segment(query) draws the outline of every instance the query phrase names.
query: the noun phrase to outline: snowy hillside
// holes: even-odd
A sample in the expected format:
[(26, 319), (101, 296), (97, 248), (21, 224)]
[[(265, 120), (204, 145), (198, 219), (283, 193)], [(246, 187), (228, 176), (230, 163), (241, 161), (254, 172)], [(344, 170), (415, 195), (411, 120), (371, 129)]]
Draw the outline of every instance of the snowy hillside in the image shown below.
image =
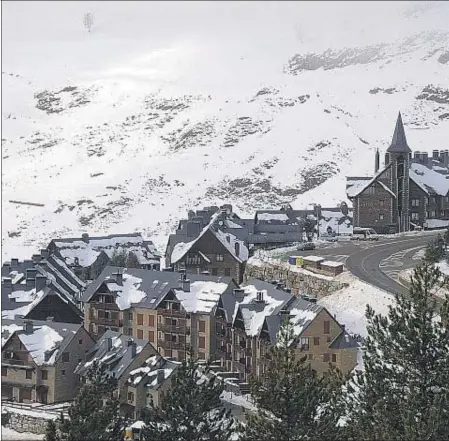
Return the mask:
[[(311, 4), (298, 11), (292, 2), (275, 8), (274, 3), (218, 5), (166, 6), (154, 2), (136, 4), (115, 2), (108, 10), (98, 2), (89, 2), (96, 21), (91, 34), (81, 26), (85, 6), (71, 2), (65, 9), (56, 3), (53, 15), (36, 21), (35, 15), (43, 13), (31, 4), (11, 3), (3, 8), (5, 27), (3, 34), (4, 56), (2, 82), (3, 257), (27, 257), (53, 237), (141, 231), (163, 250), (167, 235), (188, 209), (231, 202), (238, 213), (249, 215), (257, 208), (276, 207), (287, 201), (297, 207), (318, 201), (323, 205), (335, 204), (345, 198), (345, 176), (372, 173), (376, 147), (383, 153), (391, 139), (397, 112), (401, 111), (412, 150), (448, 149), (449, 127), (449, 33), (444, 32), (449, 21), (449, 5), (441, 2), (390, 4), (386, 6), (338, 5), (338, 15), (328, 3), (326, 13)], [(325, 19), (329, 21), (328, 32), (316, 31)], [(21, 201), (44, 205), (24, 205), (9, 201)], [(379, 34), (380, 24), (388, 30)]]

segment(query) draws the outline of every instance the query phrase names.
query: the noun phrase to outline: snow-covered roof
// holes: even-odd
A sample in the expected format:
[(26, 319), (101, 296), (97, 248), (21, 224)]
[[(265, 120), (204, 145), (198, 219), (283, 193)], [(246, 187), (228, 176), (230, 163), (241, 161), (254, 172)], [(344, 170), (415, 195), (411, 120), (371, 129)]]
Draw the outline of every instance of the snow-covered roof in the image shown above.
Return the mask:
[[(184, 257), (195, 244), (209, 231), (219, 240), (239, 263), (245, 262), (248, 258), (249, 252), (243, 241), (240, 240), (235, 236), (229, 233), (225, 233), (220, 230), (215, 230), (213, 227), (221, 212), (216, 212), (211, 218), (209, 224), (205, 226), (198, 236), (193, 240), (189, 242), (180, 242), (175, 245), (171, 254), (170, 259), (171, 264), (175, 264)], [(239, 256), (236, 255), (236, 244), (239, 243)]]
[(180, 302), (185, 310), (190, 313), (210, 313), (217, 304), (221, 294), (227, 289), (228, 285), (227, 283), (223, 283), (207, 281), (198, 281), (190, 283), (190, 292), (185, 292), (180, 289), (174, 289), (177, 298)]
[(320, 218), (319, 225), (320, 234), (327, 234), (329, 228), (331, 228), (333, 232), (340, 234), (351, 234), (353, 231), (353, 210), (351, 209), (348, 210), (348, 215), (344, 215), (341, 211), (338, 210), (332, 211), (328, 209), (322, 209)]
[(322, 265), (330, 267), (338, 267), (343, 266), (343, 263), (339, 262), (326, 260), (326, 261), (321, 262), (321, 266)]
[(115, 302), (121, 311), (130, 308), (132, 304), (136, 304), (140, 302), (146, 295), (145, 291), (140, 289), (142, 283), (142, 279), (126, 273), (122, 275), (122, 285), (118, 285), (117, 283), (113, 282), (106, 282), (108, 289), (115, 294)]
[(259, 212), (261, 213), (257, 213), (257, 219), (260, 221), (264, 221), (269, 222), (273, 220), (284, 222), (290, 221), (289, 220), (289, 216), (285, 213), (277, 213), (263, 212)]
[(228, 228), (242, 229), (243, 227), (240, 225), (227, 218), (226, 220), (225, 218), (224, 225)]
[[(26, 333), (24, 329), (24, 320), (2, 320), (2, 347), (13, 334), (11, 334), (3, 340), (3, 335), (4, 331), (13, 331), (18, 337), (35, 362), (38, 366), (47, 365), (53, 365), (60, 356), (65, 348), (74, 337), (82, 325), (73, 324), (69, 323), (53, 322), (33, 321), (31, 332)], [(49, 359), (45, 360), (47, 354)]]
[(322, 309), (322, 307), (310, 302), (308, 302), (302, 299), (298, 298), (295, 303), (289, 311), (290, 315), (290, 322), (293, 327), (294, 336), (298, 338), (307, 327), (315, 318)]
[[(243, 320), (246, 334), (249, 336), (254, 336), (258, 335), (262, 327), (265, 317), (273, 314), (277, 314), (293, 297), (292, 295), (277, 289), (273, 285), (257, 280), (251, 280), (243, 288), (246, 293), (241, 302), (236, 303), (233, 318), (234, 322), (237, 315), (237, 311), (240, 310)], [(262, 301), (258, 303), (257, 298), (257, 292), (262, 292)]]
[(133, 370), (129, 373), (129, 377), (127, 381), (127, 386), (136, 387), (140, 385), (143, 385), (148, 388), (153, 389), (158, 389), (174, 372), (182, 363), (179, 362), (168, 360), (160, 355), (156, 354), (147, 359), (140, 367)]
[[(150, 345), (148, 341), (133, 338), (123, 334), (109, 330), (108, 329), (96, 343), (94, 347), (90, 350), (86, 357), (87, 361), (80, 363), (76, 368), (75, 372), (80, 375), (84, 375), (93, 364), (95, 362), (106, 367), (106, 371), (109, 376), (113, 376), (118, 379), (133, 362), (138, 354), (142, 351), (145, 346)], [(135, 346), (135, 354), (132, 347)]]
[(413, 162), (410, 166), (409, 177), (428, 194), (435, 194), (443, 196), (447, 195), (449, 191), (449, 176), (438, 172), (435, 167), (429, 168), (423, 164)]
[[(4, 294), (2, 294), (2, 319), (9, 319), (13, 320), (17, 316), (25, 316), (41, 301), (44, 296), (49, 290), (49, 288), (45, 288), (37, 292), (34, 288), (27, 291), (12, 291), (12, 293), (8, 295), (8, 299), (13, 301), (5, 306), (3, 300)], [(18, 293), (18, 297), (14, 297), (16, 293)]]
[(319, 256), (304, 256), (303, 259), (305, 261), (315, 262), (316, 263), (324, 261), (324, 258)]
[(348, 177), (346, 183), (346, 192), (348, 197), (351, 198), (356, 196), (364, 190), (368, 185), (368, 183), (372, 181), (372, 177)]
[(90, 237), (85, 240), (81, 239), (55, 239), (52, 241), (61, 256), (68, 265), (79, 265), (83, 267), (89, 267), (96, 261), (101, 252), (105, 252), (110, 259), (115, 251), (118, 252), (122, 251), (129, 252), (133, 252), (136, 256), (140, 264), (146, 264), (158, 262), (160, 257), (151, 241), (145, 241), (140, 234), (121, 235), (113, 235), (101, 237)]

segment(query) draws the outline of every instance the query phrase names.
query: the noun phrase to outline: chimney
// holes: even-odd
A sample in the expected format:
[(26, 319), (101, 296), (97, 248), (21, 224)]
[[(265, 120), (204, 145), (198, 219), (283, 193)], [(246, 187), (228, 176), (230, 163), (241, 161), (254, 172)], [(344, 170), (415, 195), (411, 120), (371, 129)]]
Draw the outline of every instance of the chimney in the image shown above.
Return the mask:
[(46, 286), (47, 279), (46, 276), (41, 275), (37, 274), (35, 278), (35, 286), (36, 292), (38, 292), (44, 289)]
[(136, 356), (137, 352), (137, 344), (134, 342), (132, 342), (131, 347), (131, 357), (134, 358)]
[(261, 303), (264, 302), (263, 296), (263, 292), (261, 291), (257, 291), (256, 297), (256, 301), (257, 303)]
[(189, 279), (185, 279), (181, 281), (181, 289), (185, 292), (190, 292), (190, 281)]
[(432, 159), (437, 160), (438, 162), (439, 158), (439, 151), (437, 150), (433, 150), (432, 153)]
[(127, 341), (127, 345), (128, 347), (133, 345), (133, 343), (134, 343), (132, 338), (129, 338)]
[(42, 260), (42, 256), (39, 254), (33, 254), (32, 257), (32, 261), (33, 263), (37, 263), (41, 261)]
[(230, 236), (228, 235), (226, 235), (226, 239), (227, 243), (230, 243)]
[(343, 324), (341, 324), (342, 329), (345, 330), (345, 325)]
[(414, 154), (414, 158), (415, 162), (420, 162), (420, 155), (421, 155), (420, 151), (415, 151)]
[(235, 242), (235, 254), (238, 258), (239, 257), (240, 251), (240, 244), (239, 242)]
[(117, 270), (117, 272), (111, 275), (114, 277), (114, 278), (117, 284), (117, 285), (122, 286), (123, 284), (123, 275), (121, 271), (119, 270)]
[(82, 241), (86, 243), (87, 245), (89, 242), (89, 237), (88, 233), (83, 233), (81, 237)]
[(37, 274), (37, 269), (35, 268), (29, 268), (27, 269), (26, 270), (26, 278), (29, 279), (35, 279), (35, 278)]
[(376, 149), (375, 158), (375, 172), (376, 174), (379, 170), (380, 166), (380, 158), (379, 149)]
[(50, 254), (49, 250), (45, 249), (41, 249), (40, 252), (41, 256), (43, 259), (47, 259), (50, 255)]
[(2, 291), (3, 291), (8, 294), (12, 292), (12, 279), (8, 277), (6, 277), (2, 279)]
[(11, 266), (13, 269), (18, 267), (19, 263), (19, 259), (17, 258), (12, 258), (11, 261)]
[(107, 351), (108, 350), (109, 352), (112, 348), (112, 338), (110, 337), (109, 336), (106, 340)]
[(34, 330), (33, 322), (28, 320), (23, 323), (23, 328), (24, 332), (28, 335), (32, 334)]
[(449, 165), (449, 150), (444, 150), (443, 161), (444, 164), (447, 168)]
[(51, 350), (46, 350), (44, 353), (44, 361), (47, 362), (48, 362), (50, 358), (52, 353)]
[(157, 384), (160, 385), (165, 379), (165, 370), (163, 369), (158, 369), (157, 372)]
[(290, 315), (289, 311), (285, 309), (281, 309), (279, 312), (279, 315), (283, 317), (288, 316)]
[(429, 164), (428, 163), (428, 154), (427, 152), (423, 152), (421, 153), (422, 163), (425, 165)]
[(385, 153), (385, 166), (387, 166), (390, 162), (390, 153), (386, 152), (388, 153)]
[(54, 321), (54, 317), (50, 316), (48, 317), (46, 317), (46, 321), (49, 322), (53, 322)]

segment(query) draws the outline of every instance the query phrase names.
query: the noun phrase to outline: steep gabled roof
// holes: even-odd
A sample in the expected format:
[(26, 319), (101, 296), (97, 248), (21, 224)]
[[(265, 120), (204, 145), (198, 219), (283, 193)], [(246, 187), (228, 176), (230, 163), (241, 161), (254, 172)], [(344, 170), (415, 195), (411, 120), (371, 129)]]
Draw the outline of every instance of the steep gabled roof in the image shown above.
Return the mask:
[[(347, 194), (349, 198), (357, 197), (371, 185), (375, 182), (378, 182), (386, 190), (393, 196), (395, 197), (394, 193), (383, 183), (378, 180), (382, 175), (384, 173), (390, 168), (392, 163), (390, 162), (389, 164), (379, 171), (374, 177), (370, 178), (347, 178)], [(350, 181), (353, 180), (353, 183)]]
[(387, 152), (392, 153), (411, 153), (411, 150), (407, 143), (405, 132), (402, 120), (401, 113), (399, 112), (391, 144), (390, 145), (387, 150)]
[[(449, 191), (449, 175), (442, 174), (435, 170), (435, 167), (430, 168), (423, 164), (412, 162), (410, 166), (409, 176), (425, 193), (446, 196)], [(441, 166), (437, 168), (442, 168)]]

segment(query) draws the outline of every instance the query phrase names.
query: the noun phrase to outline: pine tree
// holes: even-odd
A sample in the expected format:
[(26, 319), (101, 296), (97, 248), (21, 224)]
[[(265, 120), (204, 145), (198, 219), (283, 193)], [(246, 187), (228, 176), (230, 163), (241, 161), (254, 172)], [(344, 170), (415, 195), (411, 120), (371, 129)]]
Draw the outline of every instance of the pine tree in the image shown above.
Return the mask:
[(122, 268), (126, 267), (126, 263), (127, 255), (125, 250), (123, 249), (115, 249), (109, 262), (109, 265), (112, 266), (122, 267)]
[(53, 420), (49, 420), (46, 427), (46, 431), (44, 440), (47, 441), (59, 441), (59, 439), (57, 435), (56, 425), (54, 421)]
[(116, 380), (107, 376), (103, 367), (94, 362), (87, 374), (85, 384), (83, 384), (70, 408), (68, 410), (68, 420), (61, 414), (60, 421), (60, 441), (116, 441), (122, 438), (125, 422), (120, 416), (118, 399), (115, 394), (117, 386)]
[(305, 361), (305, 357), (299, 360), (295, 356), (295, 338), (292, 325), (286, 320), (281, 326), (278, 337), (277, 345), (269, 348), (269, 363), (267, 371), (262, 379), (252, 378), (250, 382), (251, 395), (255, 402), (258, 409), (257, 413), (248, 415), (248, 421), (243, 434), (243, 441), (273, 441), (332, 440), (339, 439), (339, 431), (338, 422), (344, 411), (341, 400), (343, 379), (336, 371), (331, 370), (326, 378), (318, 376)]
[(137, 257), (133, 252), (129, 252), (126, 258), (125, 265), (128, 268), (140, 268), (140, 264)]
[(436, 239), (428, 244), (425, 251), (425, 255), (424, 259), (429, 263), (436, 263), (442, 260), (445, 254), (445, 250), (444, 239), (439, 234)]
[(208, 365), (200, 367), (198, 363), (191, 357), (188, 361), (184, 361), (174, 374), (171, 386), (166, 394), (162, 394), (160, 406), (156, 408), (153, 404), (142, 412), (142, 417), (147, 426), (143, 430), (143, 440), (148, 441), (229, 441), (236, 429), (235, 421), (230, 415), (230, 411), (226, 411), (223, 406), (220, 397), (224, 389), (224, 384), (212, 374)]
[(449, 432), (449, 311), (448, 298), (437, 313), (435, 301), (430, 294), (441, 284), (441, 272), (433, 265), (425, 262), (414, 270), (409, 296), (396, 295), (396, 304), (390, 307), (387, 317), (375, 314), (372, 308), (368, 306), (366, 314), (368, 324), (367, 328), (368, 336), (365, 342), (364, 371), (358, 372), (348, 390), (348, 411), (347, 430), (348, 439), (357, 440), (446, 440)]

